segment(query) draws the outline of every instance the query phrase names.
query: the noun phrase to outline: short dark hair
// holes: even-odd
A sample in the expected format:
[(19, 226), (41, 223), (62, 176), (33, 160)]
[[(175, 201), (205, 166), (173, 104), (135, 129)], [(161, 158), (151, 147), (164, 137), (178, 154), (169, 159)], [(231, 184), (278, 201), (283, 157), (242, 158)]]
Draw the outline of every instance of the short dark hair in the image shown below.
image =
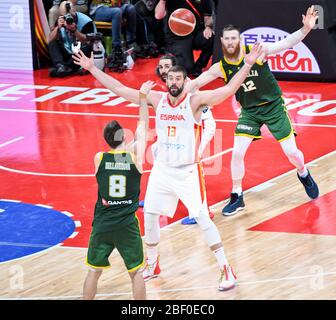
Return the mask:
[(175, 56), (170, 54), (170, 55), (168, 54), (166, 55), (164, 55), (160, 57), (159, 61), (166, 59), (164, 60), (170, 60), (172, 64), (172, 66), (175, 66), (177, 64), (177, 60)]
[[(173, 67), (174, 66), (177, 64), (177, 60), (175, 56), (171, 54), (167, 54), (162, 56), (161, 56), (159, 60), (160, 61), (164, 59), (169, 59), (171, 62)], [(159, 64), (156, 68), (156, 73), (159, 77), (160, 75)]]
[(106, 124), (103, 134), (104, 134), (104, 138), (107, 144), (113, 149), (117, 147), (123, 142), (124, 138), (124, 131), (120, 124), (115, 120), (112, 121)]
[(222, 34), (226, 31), (230, 31), (234, 30), (238, 31), (239, 35), (241, 33), (240, 28), (235, 25), (229, 24), (227, 25), (226, 25), (223, 27)]
[(168, 71), (167, 75), (171, 72), (182, 72), (183, 74), (184, 79), (186, 79), (187, 75), (187, 71), (186, 70), (183, 66), (179, 65), (175, 65), (171, 67)]

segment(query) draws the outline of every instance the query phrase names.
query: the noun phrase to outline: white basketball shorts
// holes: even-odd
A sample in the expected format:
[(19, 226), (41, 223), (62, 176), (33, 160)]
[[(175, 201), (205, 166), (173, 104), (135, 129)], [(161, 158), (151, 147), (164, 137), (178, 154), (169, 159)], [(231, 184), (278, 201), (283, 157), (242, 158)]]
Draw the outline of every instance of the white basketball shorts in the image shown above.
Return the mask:
[(189, 217), (193, 218), (197, 217), (201, 214), (209, 215), (206, 200), (204, 177), (201, 164), (194, 164), (181, 167), (169, 167), (157, 161), (156, 160), (150, 174), (144, 203), (144, 208), (145, 212), (173, 217), (175, 213), (179, 198), (189, 211)]

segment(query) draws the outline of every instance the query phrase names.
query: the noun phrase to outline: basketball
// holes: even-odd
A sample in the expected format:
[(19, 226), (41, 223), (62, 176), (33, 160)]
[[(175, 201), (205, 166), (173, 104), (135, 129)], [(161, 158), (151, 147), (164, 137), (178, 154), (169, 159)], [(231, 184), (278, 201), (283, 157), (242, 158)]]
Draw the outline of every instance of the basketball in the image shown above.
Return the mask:
[(182, 8), (176, 10), (171, 14), (169, 18), (168, 23), (170, 29), (175, 35), (180, 36), (186, 36), (190, 34), (194, 29), (196, 24), (196, 20), (195, 16), (190, 10)]

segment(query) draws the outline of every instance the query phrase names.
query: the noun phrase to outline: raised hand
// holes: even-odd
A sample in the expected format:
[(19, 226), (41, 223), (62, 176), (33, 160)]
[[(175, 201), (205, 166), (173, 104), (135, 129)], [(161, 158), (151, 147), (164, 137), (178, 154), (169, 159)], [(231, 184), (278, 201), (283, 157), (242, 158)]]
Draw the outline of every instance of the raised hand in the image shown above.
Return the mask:
[(72, 56), (73, 59), (75, 64), (79, 65), (83, 68), (89, 71), (94, 67), (93, 54), (93, 52), (91, 52), (91, 56), (90, 58), (86, 57), (82, 50), (78, 50), (80, 51), (78, 53), (74, 53)]
[(302, 21), (303, 25), (307, 32), (309, 32), (315, 25), (318, 18), (318, 13), (315, 9), (313, 4), (312, 6), (307, 9), (306, 15), (302, 15)]
[(140, 93), (145, 94), (143, 95), (148, 95), (148, 94), (152, 88), (153, 89), (156, 85), (157, 84), (153, 81), (147, 81), (143, 83), (140, 89)]
[(209, 27), (206, 27), (203, 32), (203, 36), (205, 39), (209, 39), (211, 38), (213, 34), (213, 30)]
[(63, 16), (59, 16), (57, 21), (58, 23), (58, 28), (64, 27), (65, 25), (65, 20)]
[(262, 53), (262, 47), (260, 43), (256, 42), (253, 46), (249, 54), (246, 55), (244, 59), (245, 64), (252, 66), (256, 61), (258, 58)]

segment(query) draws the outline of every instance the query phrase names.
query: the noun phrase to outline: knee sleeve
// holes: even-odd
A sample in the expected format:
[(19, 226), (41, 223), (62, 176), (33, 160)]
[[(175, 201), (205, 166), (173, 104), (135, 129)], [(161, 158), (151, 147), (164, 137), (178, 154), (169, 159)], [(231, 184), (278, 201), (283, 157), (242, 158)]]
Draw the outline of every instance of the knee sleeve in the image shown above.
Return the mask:
[(200, 214), (199, 217), (195, 218), (196, 221), (199, 227), (204, 231), (210, 228), (213, 223), (209, 216), (209, 215), (204, 214)]
[(159, 242), (160, 240), (160, 226), (159, 221), (160, 215), (145, 212), (144, 215), (145, 236), (145, 242), (148, 244), (155, 244)]
[(195, 218), (196, 221), (202, 230), (204, 234), (204, 237), (209, 247), (210, 247), (216, 244), (221, 243), (221, 238), (219, 234), (218, 230), (216, 226), (210, 218), (209, 216), (201, 215), (197, 218)]

